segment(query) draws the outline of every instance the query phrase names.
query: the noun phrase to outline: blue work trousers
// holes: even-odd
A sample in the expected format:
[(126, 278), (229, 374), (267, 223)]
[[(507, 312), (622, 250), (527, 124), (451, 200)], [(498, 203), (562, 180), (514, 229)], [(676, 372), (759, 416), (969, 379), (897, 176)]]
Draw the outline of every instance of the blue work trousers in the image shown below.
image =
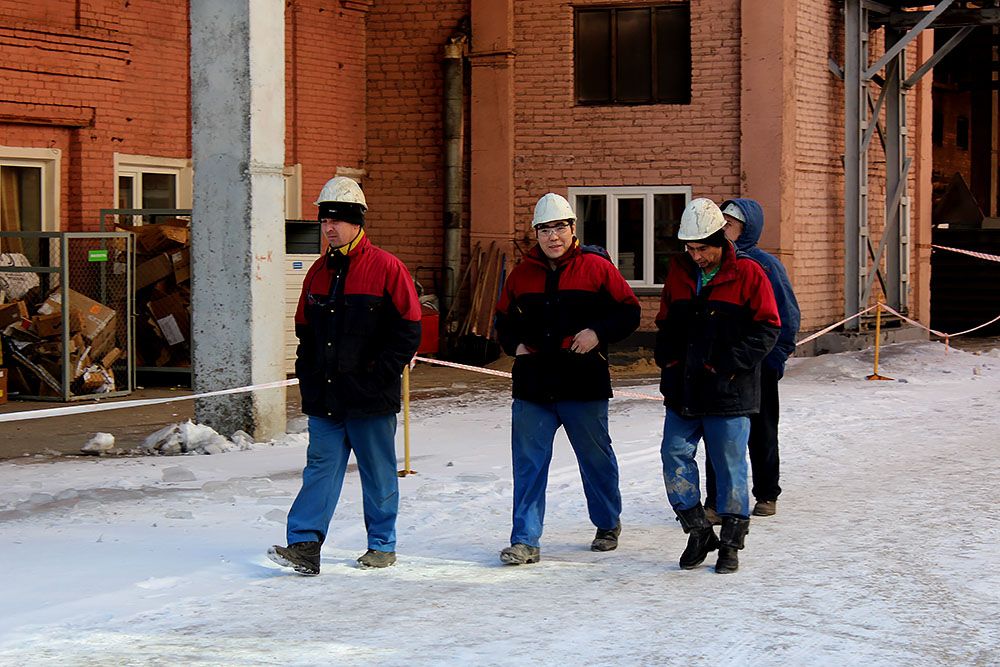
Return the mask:
[(288, 514), (287, 539), (289, 544), (305, 541), (324, 541), (341, 492), (350, 454), (354, 451), (362, 487), (364, 516), (369, 548), (381, 551), (395, 551), (395, 526), (399, 501), (395, 446), (396, 414), (341, 420), (313, 416), (308, 417), (309, 441), (306, 466), (303, 472), (303, 484)]
[(748, 416), (709, 416), (686, 418), (667, 408), (661, 450), (664, 481), (669, 502), (675, 511), (689, 509), (700, 503), (699, 471), (695, 457), (699, 440), (704, 439), (707, 455), (715, 472), (717, 488), (716, 508), (719, 514), (727, 514), (745, 518), (749, 518), (749, 497), (747, 485), (747, 463), (746, 459), (750, 422)]
[(543, 530), (546, 489), (555, 433), (560, 426), (564, 427), (578, 461), (591, 522), (599, 529), (611, 530), (618, 525), (621, 509), (618, 466), (608, 430), (608, 401), (559, 401), (552, 403), (538, 403), (515, 399), (512, 406), (512, 455), (514, 483), (512, 544), (520, 543), (538, 547)]

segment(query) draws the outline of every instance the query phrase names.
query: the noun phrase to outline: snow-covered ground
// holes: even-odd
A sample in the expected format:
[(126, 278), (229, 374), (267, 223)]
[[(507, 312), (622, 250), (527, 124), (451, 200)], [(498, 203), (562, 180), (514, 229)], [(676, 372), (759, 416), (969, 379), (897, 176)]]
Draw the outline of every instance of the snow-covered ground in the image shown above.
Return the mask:
[(562, 434), (552, 465), (541, 564), (502, 567), (496, 553), (508, 542), (511, 487), (508, 396), (485, 392), (415, 402), (412, 429), (414, 475), (401, 480), (398, 566), (384, 570), (357, 570), (353, 561), (365, 548), (358, 477), (352, 466), (323, 554), (322, 575), (307, 579), (280, 569), (263, 556), (270, 543), (283, 543), (285, 514), (296, 491), (304, 455), (304, 435), (227, 454), (1, 464), (0, 474), (0, 665), (224, 664), (253, 665), (575, 664), (600, 665), (975, 665), (1000, 664), (1000, 514), (996, 511), (1000, 445), (1000, 351), (978, 356), (927, 343), (884, 348), (879, 371), (897, 381), (868, 383), (872, 351), (793, 360), (782, 384), (782, 494), (776, 517), (753, 520), (738, 574), (715, 575), (713, 554), (697, 571), (680, 571), (676, 561), (686, 541), (665, 500), (659, 458), (663, 406), (653, 400), (613, 399), (612, 430), (621, 467), (624, 529), (618, 551), (594, 554), (578, 471)]

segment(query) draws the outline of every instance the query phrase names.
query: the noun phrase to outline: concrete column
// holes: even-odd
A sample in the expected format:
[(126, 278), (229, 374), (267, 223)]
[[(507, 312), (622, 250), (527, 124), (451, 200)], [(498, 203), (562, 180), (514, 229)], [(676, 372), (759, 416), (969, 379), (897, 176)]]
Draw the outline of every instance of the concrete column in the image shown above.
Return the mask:
[[(932, 140), (933, 110), (932, 94), (933, 78), (932, 72), (927, 72), (915, 87), (915, 114), (914, 123), (910, 124), (910, 137), (913, 142), (914, 162), (912, 172), (914, 184), (911, 209), (911, 237), (910, 250), (913, 261), (910, 265), (910, 315), (925, 325), (930, 325), (930, 298), (932, 226), (933, 190), (932, 183), (933, 161), (933, 144)], [(915, 40), (917, 51), (914, 61), (919, 64), (927, 61), (934, 52), (934, 36), (932, 30), (925, 30)]]
[(797, 0), (788, 0), (778, 3), (767, 0), (743, 0), (741, 8), (741, 88), (739, 92), (741, 124), (741, 173), (742, 195), (759, 200), (764, 210), (765, 226), (759, 245), (780, 258), (791, 276), (795, 273), (792, 258), (794, 234), (795, 121), (795, 61)]
[[(284, 0), (190, 0), (191, 35), (192, 147), (194, 178), (192, 233), (192, 321), (194, 389), (200, 392), (284, 380), (284, 189), (282, 173), (284, 158)], [(260, 440), (285, 432), (285, 388), (198, 400), (195, 418), (227, 436), (240, 428)]]
[(514, 103), (513, 0), (472, 0), (472, 47), (469, 57), (472, 68), (471, 99), (471, 169), (470, 242), (473, 248), (477, 241), (488, 247), (491, 241), (498, 241), (509, 257), (514, 228)]

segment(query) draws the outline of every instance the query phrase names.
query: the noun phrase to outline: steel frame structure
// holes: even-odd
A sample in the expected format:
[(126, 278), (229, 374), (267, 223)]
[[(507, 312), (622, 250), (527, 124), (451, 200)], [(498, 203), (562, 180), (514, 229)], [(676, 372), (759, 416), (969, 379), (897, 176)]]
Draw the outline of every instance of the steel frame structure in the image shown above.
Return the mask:
[[(905, 1), (844, 0), (845, 32), (845, 57), (843, 69), (831, 61), (831, 70), (843, 78), (845, 85), (844, 313), (846, 318), (852, 316), (868, 305), (876, 277), (888, 304), (902, 313), (909, 308), (910, 203), (907, 180), (912, 161), (907, 151), (906, 95), (934, 65), (957, 46), (978, 25), (1000, 24), (1000, 1), (973, 2), (969, 0)], [(869, 222), (868, 152), (874, 133), (878, 134), (886, 159), (886, 196), (883, 231), (877, 249), (873, 245)], [(926, 29), (935, 27), (959, 28), (955, 35), (906, 78), (906, 48)], [(870, 66), (870, 35), (878, 29), (884, 29), (884, 53)], [(857, 330), (861, 324), (855, 318), (845, 327)], [(873, 83), (880, 88), (877, 100), (873, 95)], [(884, 128), (879, 119), (884, 108)], [(885, 270), (880, 269), (885, 258)]]

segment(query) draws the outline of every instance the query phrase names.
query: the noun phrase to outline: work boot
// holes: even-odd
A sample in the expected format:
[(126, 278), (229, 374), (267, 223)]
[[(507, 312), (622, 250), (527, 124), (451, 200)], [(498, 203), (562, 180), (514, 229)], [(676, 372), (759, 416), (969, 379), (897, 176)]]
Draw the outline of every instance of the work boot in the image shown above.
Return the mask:
[(270, 560), (282, 566), (292, 568), (295, 572), (307, 576), (314, 576), (320, 573), (320, 557), (321, 543), (316, 541), (291, 543), (286, 547), (274, 545), (268, 549), (267, 555)]
[(674, 510), (684, 531), (688, 536), (688, 543), (679, 560), (679, 564), (682, 569), (692, 569), (703, 563), (708, 553), (719, 547), (719, 541), (715, 534), (711, 524), (708, 520), (704, 507), (700, 503), (686, 510)]
[(540, 548), (531, 546), (521, 543), (516, 543), (504, 549), (500, 553), (500, 559), (503, 563), (513, 565), (528, 564), (540, 562)]
[(391, 566), (396, 563), (396, 556), (394, 551), (381, 551), (369, 549), (357, 559), (359, 566), (364, 569), (373, 568), (383, 568)]
[(721, 525), (722, 521), (721, 517), (719, 516), (714, 507), (705, 506), (704, 510), (706, 518), (712, 526)]
[(751, 514), (757, 516), (773, 516), (776, 512), (776, 500), (757, 500)]
[(739, 566), (738, 551), (744, 548), (744, 540), (749, 531), (750, 520), (734, 516), (724, 515), (719, 538), (719, 554), (715, 569), (716, 573), (725, 574), (737, 572)]
[(598, 529), (590, 547), (592, 551), (603, 552), (614, 550), (618, 547), (618, 538), (621, 532), (621, 525), (619, 522), (613, 529), (607, 530)]

